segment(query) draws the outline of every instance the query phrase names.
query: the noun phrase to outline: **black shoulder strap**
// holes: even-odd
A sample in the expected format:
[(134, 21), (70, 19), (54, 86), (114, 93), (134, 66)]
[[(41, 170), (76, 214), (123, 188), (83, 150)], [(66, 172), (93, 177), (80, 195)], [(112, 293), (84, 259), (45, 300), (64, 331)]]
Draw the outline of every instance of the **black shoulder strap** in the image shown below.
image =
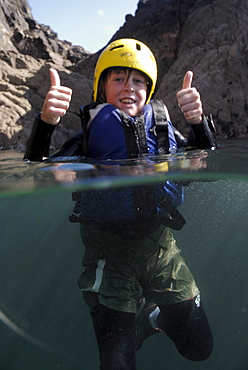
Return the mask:
[(158, 148), (159, 153), (168, 153), (169, 149), (169, 145), (168, 126), (168, 122), (170, 119), (169, 114), (167, 108), (162, 101), (158, 100), (152, 100), (151, 104), (153, 108), (155, 123), (155, 135), (157, 136)]
[(119, 110), (119, 112), (123, 125), (127, 150), (128, 158), (137, 157), (139, 154), (139, 150), (137, 144), (137, 140), (135, 137), (134, 130), (131, 119), (121, 110)]
[(134, 121), (133, 122), (134, 134), (136, 141), (138, 149), (139, 154), (144, 154), (148, 153), (147, 139), (146, 136), (144, 120), (144, 116), (143, 111), (142, 114), (140, 116), (136, 117)]
[(80, 107), (80, 115), (83, 133), (82, 146), (82, 154), (83, 156), (87, 156), (88, 148), (88, 143), (87, 124), (90, 119), (90, 115), (89, 110), (92, 109), (96, 108), (96, 106), (100, 103), (98, 102), (94, 103), (93, 103), (83, 106)]

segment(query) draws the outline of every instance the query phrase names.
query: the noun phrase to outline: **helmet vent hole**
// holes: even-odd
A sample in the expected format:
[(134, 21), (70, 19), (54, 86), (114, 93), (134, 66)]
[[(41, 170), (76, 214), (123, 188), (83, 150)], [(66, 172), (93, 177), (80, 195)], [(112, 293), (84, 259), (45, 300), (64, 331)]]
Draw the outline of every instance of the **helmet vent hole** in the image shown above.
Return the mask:
[(141, 45), (137, 43), (136, 44), (136, 48), (137, 50), (141, 50)]
[(119, 46), (114, 46), (114, 47), (109, 50), (112, 51), (116, 49), (124, 47), (124, 45), (117, 45)]

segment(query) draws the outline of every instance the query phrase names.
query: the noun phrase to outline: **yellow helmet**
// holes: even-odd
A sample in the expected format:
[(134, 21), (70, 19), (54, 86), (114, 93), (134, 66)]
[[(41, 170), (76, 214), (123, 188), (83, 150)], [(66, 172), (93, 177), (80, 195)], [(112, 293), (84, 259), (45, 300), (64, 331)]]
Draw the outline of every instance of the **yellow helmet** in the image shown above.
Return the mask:
[(151, 97), (154, 92), (157, 78), (157, 64), (154, 56), (150, 49), (143, 43), (137, 40), (128, 38), (126, 39), (121, 39), (114, 41), (107, 46), (102, 52), (99, 57), (96, 65), (94, 74), (93, 91), (93, 100), (95, 103), (97, 99), (99, 80), (101, 76), (102, 72), (108, 68), (115, 67), (126, 67), (136, 69), (146, 74), (151, 80), (151, 89), (147, 98), (146, 104), (151, 98)]

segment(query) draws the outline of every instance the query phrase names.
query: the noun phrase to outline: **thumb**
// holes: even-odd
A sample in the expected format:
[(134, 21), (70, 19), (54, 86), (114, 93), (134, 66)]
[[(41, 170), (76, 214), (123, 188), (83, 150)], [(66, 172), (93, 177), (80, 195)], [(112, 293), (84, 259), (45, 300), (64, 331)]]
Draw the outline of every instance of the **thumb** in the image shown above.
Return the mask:
[(182, 89), (186, 89), (191, 88), (192, 81), (193, 77), (193, 72), (191, 71), (187, 71), (185, 75), (183, 80)]
[(51, 86), (59, 87), (60, 85), (60, 78), (58, 73), (56, 69), (50, 68), (49, 72), (50, 74), (50, 80)]

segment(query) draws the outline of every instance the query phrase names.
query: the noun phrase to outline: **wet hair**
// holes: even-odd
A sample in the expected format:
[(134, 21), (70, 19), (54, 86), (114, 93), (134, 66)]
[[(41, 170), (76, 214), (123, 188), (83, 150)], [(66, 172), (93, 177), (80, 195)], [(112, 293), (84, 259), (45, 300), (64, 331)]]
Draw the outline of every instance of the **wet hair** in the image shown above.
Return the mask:
[[(111, 67), (103, 71), (100, 77), (98, 85), (97, 100), (101, 103), (107, 102), (106, 101), (105, 87), (108, 79), (112, 72), (119, 73), (123, 71), (127, 76), (128, 80), (130, 77), (133, 69), (132, 68), (124, 67)], [(151, 90), (152, 83), (151, 79), (144, 73), (140, 71), (139, 71), (144, 77), (146, 81), (147, 85), (147, 97), (149, 96), (150, 88)]]

